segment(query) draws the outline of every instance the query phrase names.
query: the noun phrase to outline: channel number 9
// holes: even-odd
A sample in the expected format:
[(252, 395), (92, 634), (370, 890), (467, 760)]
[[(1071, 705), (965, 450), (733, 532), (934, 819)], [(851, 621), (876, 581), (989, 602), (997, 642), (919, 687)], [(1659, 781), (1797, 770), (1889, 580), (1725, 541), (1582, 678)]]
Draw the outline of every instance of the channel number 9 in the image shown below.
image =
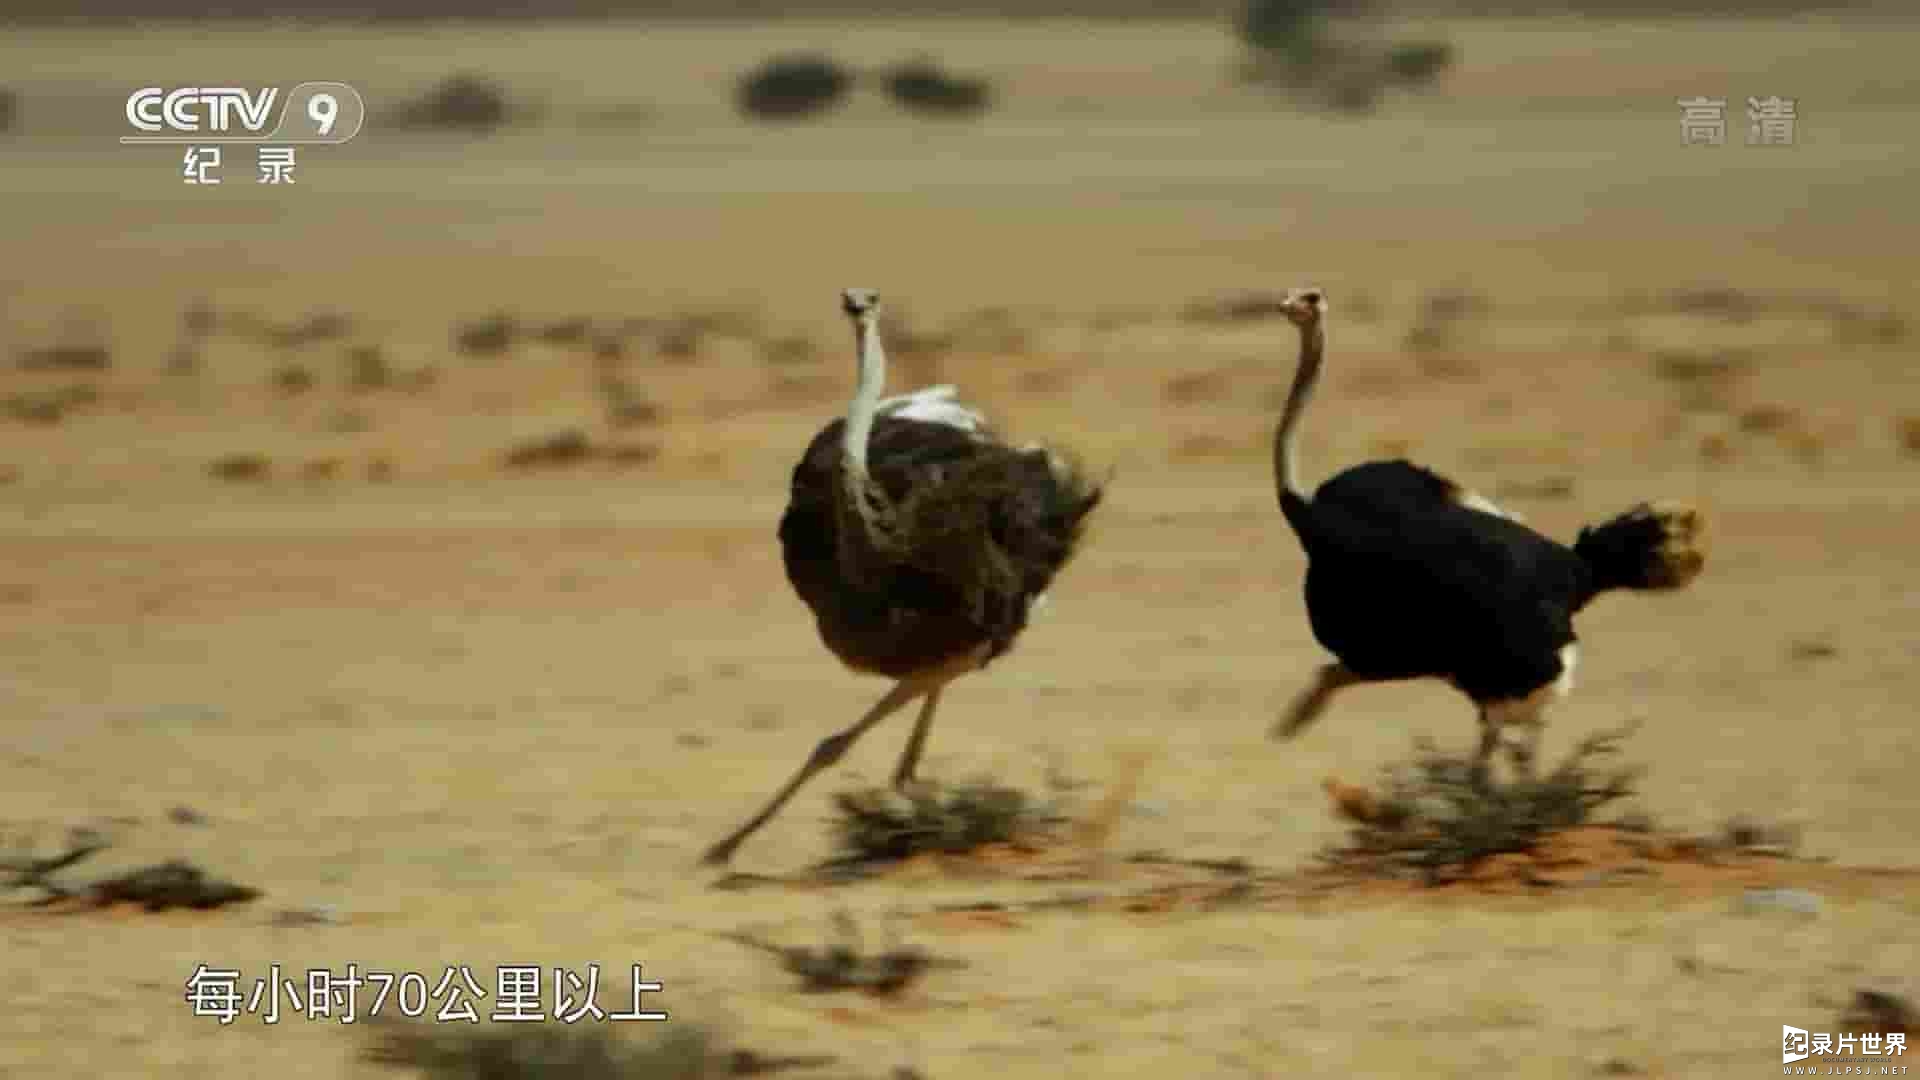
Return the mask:
[(309, 118), (317, 124), (317, 136), (324, 137), (331, 135), (339, 117), (340, 105), (338, 99), (332, 94), (323, 92), (314, 94), (309, 98), (306, 111)]

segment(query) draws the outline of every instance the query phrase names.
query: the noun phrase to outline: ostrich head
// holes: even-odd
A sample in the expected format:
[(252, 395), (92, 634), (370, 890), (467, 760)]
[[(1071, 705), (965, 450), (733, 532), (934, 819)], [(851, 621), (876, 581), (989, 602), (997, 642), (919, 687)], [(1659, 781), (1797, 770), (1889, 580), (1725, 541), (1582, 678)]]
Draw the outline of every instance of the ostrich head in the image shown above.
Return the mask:
[(1328, 309), (1324, 290), (1316, 287), (1290, 288), (1279, 306), (1289, 320), (1298, 327), (1307, 328), (1319, 322)]
[(870, 288), (848, 288), (842, 291), (842, 310), (850, 317), (856, 319), (869, 318), (877, 316), (880, 302), (878, 292)]

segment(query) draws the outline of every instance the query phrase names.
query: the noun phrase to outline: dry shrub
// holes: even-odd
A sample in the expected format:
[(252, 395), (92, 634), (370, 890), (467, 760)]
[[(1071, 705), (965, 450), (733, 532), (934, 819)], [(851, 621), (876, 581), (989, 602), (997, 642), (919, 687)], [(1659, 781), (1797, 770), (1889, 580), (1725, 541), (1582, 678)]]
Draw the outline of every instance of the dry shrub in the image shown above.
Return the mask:
[(1835, 1033), (1858, 1034), (1868, 1033), (1882, 1035), (1898, 1033), (1912, 1037), (1920, 1034), (1920, 1011), (1901, 994), (1869, 989), (1856, 990), (1853, 1001), (1838, 1017), (1835, 1024)]
[(435, 366), (428, 364), (406, 371), (399, 376), (397, 382), (401, 389), (414, 394), (424, 393), (438, 384), (441, 378), (441, 370)]
[(1025, 793), (981, 777), (944, 790), (928, 781), (916, 784), (908, 795), (883, 787), (838, 793), (833, 800), (839, 814), (833, 825), (839, 850), (834, 865), (854, 865), (901, 860), (920, 854), (963, 854), (989, 844), (1011, 844), (1035, 837), (1061, 822), (1056, 814), (1035, 804)]
[(111, 351), (106, 345), (95, 342), (68, 342), (21, 350), (18, 357), (20, 369), (27, 371), (49, 371), (74, 370), (103, 371), (111, 368)]
[(206, 910), (233, 904), (249, 902), (263, 895), (261, 890), (223, 879), (186, 860), (176, 859), (124, 871), (84, 883), (71, 884), (54, 881), (51, 876), (85, 860), (109, 846), (105, 839), (89, 829), (75, 829), (64, 852), (46, 858), (15, 854), (0, 858), (0, 870), (12, 875), (4, 884), (5, 889), (38, 888), (44, 895), (33, 903), (37, 906), (67, 904), (93, 908), (132, 903), (152, 913), (176, 908)]
[(340, 458), (323, 458), (308, 461), (301, 467), (300, 474), (302, 479), (311, 483), (322, 483), (334, 480), (339, 474), (343, 465)]
[(615, 371), (626, 362), (627, 356), (626, 343), (620, 335), (612, 332), (604, 332), (595, 335), (591, 347), (592, 362), (596, 368), (603, 371)]
[(349, 388), (356, 391), (369, 391), (387, 388), (393, 381), (393, 372), (386, 359), (384, 351), (377, 345), (365, 344), (349, 349), (346, 358)]
[(705, 332), (704, 327), (695, 320), (682, 320), (664, 330), (656, 340), (656, 351), (660, 357), (676, 364), (689, 364), (698, 359), (703, 347)]
[(604, 405), (609, 426), (618, 429), (658, 425), (664, 418), (664, 409), (627, 381), (611, 371), (605, 371), (596, 381), (596, 386)]
[(1760, 404), (1744, 410), (1738, 418), (1738, 427), (1744, 433), (1758, 435), (1779, 434), (1798, 423), (1798, 413), (1790, 407), (1770, 404)]
[(1827, 439), (1817, 432), (1802, 430), (1795, 430), (1785, 433), (1781, 438), (1781, 442), (1795, 460), (1808, 465), (1818, 464), (1826, 459), (1829, 449)]
[(254, 453), (234, 453), (217, 458), (207, 464), (207, 472), (213, 478), (229, 482), (262, 482), (270, 478), (272, 470), (271, 460), (266, 455)]
[(801, 978), (801, 991), (811, 993), (858, 990), (884, 997), (897, 994), (922, 975), (936, 967), (954, 968), (964, 966), (961, 962), (936, 956), (924, 947), (896, 943), (878, 952), (866, 952), (857, 924), (844, 909), (834, 913), (835, 940), (819, 946), (782, 946), (757, 936), (740, 932), (720, 933), (717, 937), (773, 954), (784, 969)]
[(853, 75), (832, 58), (822, 55), (807, 53), (772, 57), (741, 77), (736, 92), (736, 105), (745, 116), (762, 121), (794, 120), (823, 112), (842, 102), (853, 83)]
[(285, 396), (297, 396), (305, 393), (313, 388), (316, 380), (310, 370), (300, 364), (285, 364), (276, 369), (272, 377), (272, 384), (275, 390)]
[(1897, 313), (1889, 311), (1866, 311), (1846, 305), (1836, 305), (1829, 314), (1832, 335), (1837, 344), (1893, 345), (1906, 341), (1911, 329), (1906, 320)]
[(507, 468), (525, 468), (563, 466), (578, 464), (590, 459), (595, 453), (593, 442), (585, 432), (578, 429), (568, 429), (527, 440), (509, 449), (504, 455), (502, 461)]
[(44, 425), (59, 424), (71, 413), (98, 403), (101, 396), (98, 388), (88, 384), (73, 384), (68, 386), (36, 392), (22, 392), (0, 400), (0, 412), (19, 422)]
[(498, 355), (511, 347), (519, 332), (517, 322), (508, 313), (499, 312), (456, 326), (453, 335), (454, 348), (461, 354), (473, 356), (485, 356)]
[(498, 81), (473, 73), (456, 73), (443, 79), (419, 97), (401, 103), (390, 112), (389, 123), (395, 127), (405, 129), (460, 131), (478, 134), (490, 133), (508, 124), (514, 117), (515, 110), (510, 103), (506, 90)]
[(1750, 321), (1766, 309), (1767, 304), (1757, 295), (1730, 286), (1718, 285), (1684, 287), (1669, 291), (1655, 306), (1673, 312), (1718, 318), (1729, 322), (1742, 323)]
[(1710, 433), (1703, 436), (1700, 442), (1699, 451), (1701, 459), (1709, 464), (1720, 465), (1729, 464), (1737, 459), (1738, 453), (1726, 435), (1719, 433)]
[(1896, 418), (1894, 422), (1895, 434), (1902, 451), (1909, 455), (1920, 456), (1920, 414), (1911, 414)]
[(389, 1018), (377, 1018), (368, 1025), (372, 1041), (361, 1054), (368, 1062), (406, 1069), (426, 1080), (712, 1080), (723, 1077), (756, 1076), (832, 1063), (829, 1057), (774, 1058), (731, 1045), (709, 1026), (677, 1020), (643, 1026), (648, 1037), (624, 1037), (605, 1023), (457, 1025)]
[(900, 106), (916, 113), (940, 116), (972, 116), (986, 111), (992, 104), (991, 86), (985, 78), (954, 75), (946, 71), (930, 57), (920, 56), (904, 62), (883, 73), (883, 86), (889, 97)]
[(1336, 791), (1335, 798), (1358, 821), (1345, 847), (1322, 854), (1325, 859), (1349, 865), (1362, 861), (1388, 873), (1418, 872), (1433, 880), (1443, 879), (1488, 856), (1529, 851), (1550, 834), (1592, 823), (1601, 808), (1635, 795), (1640, 767), (1605, 767), (1601, 760), (1616, 755), (1637, 724), (1584, 739), (1550, 774), (1496, 786), (1479, 775), (1471, 755), (1441, 751), (1430, 739), (1416, 739), (1413, 757), (1386, 767), (1377, 795), (1366, 789)]
[(1404, 88), (1423, 88), (1434, 82), (1442, 72), (1453, 64), (1456, 56), (1454, 46), (1445, 42), (1423, 41), (1409, 41), (1390, 46), (1384, 59), (1387, 72), (1396, 83)]
[(206, 299), (199, 299), (189, 304), (183, 311), (181, 319), (181, 332), (190, 339), (199, 340), (212, 336), (219, 327), (219, 316), (217, 310)]
[(341, 339), (351, 332), (352, 320), (343, 313), (322, 311), (313, 313), (285, 325), (265, 327), (264, 336), (267, 343), (275, 347), (289, 349)]
[(1657, 378), (1666, 382), (1686, 384), (1727, 380), (1746, 371), (1750, 358), (1743, 353), (1723, 350), (1668, 349), (1653, 353), (1654, 372)]
[(1678, 402), (1684, 409), (1703, 412), (1722, 412), (1731, 409), (1736, 385), (1753, 370), (1755, 359), (1751, 352), (1744, 350), (1714, 349), (1665, 349), (1652, 354), (1653, 372), (1656, 378), (1672, 386)]
[(650, 464), (659, 459), (663, 449), (656, 443), (635, 443), (611, 446), (607, 447), (603, 453), (605, 460), (616, 467), (636, 467)]
[(577, 346), (587, 343), (592, 333), (592, 320), (584, 315), (555, 320), (542, 325), (533, 332), (534, 339), (545, 344), (559, 346)]

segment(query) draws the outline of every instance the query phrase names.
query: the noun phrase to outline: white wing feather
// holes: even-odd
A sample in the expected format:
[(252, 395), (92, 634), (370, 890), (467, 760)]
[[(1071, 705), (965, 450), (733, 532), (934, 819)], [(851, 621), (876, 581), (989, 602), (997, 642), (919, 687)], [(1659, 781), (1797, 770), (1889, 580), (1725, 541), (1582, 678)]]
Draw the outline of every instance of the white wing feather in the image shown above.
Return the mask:
[(877, 406), (878, 415), (928, 422), (956, 428), (974, 435), (983, 434), (987, 422), (982, 414), (958, 401), (958, 389), (951, 385), (943, 384), (883, 399)]

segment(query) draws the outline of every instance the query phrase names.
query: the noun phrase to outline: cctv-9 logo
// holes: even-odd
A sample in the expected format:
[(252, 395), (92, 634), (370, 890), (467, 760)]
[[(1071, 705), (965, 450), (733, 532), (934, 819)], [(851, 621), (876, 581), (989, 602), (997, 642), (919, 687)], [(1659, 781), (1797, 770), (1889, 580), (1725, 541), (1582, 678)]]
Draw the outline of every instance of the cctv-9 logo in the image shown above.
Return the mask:
[(139, 134), (122, 137), (122, 142), (218, 142), (345, 143), (358, 134), (365, 118), (365, 103), (355, 88), (340, 82), (309, 82), (296, 85), (282, 99), (280, 88), (266, 87), (253, 90), (231, 87), (140, 88), (128, 96), (125, 105), (125, 118)]

